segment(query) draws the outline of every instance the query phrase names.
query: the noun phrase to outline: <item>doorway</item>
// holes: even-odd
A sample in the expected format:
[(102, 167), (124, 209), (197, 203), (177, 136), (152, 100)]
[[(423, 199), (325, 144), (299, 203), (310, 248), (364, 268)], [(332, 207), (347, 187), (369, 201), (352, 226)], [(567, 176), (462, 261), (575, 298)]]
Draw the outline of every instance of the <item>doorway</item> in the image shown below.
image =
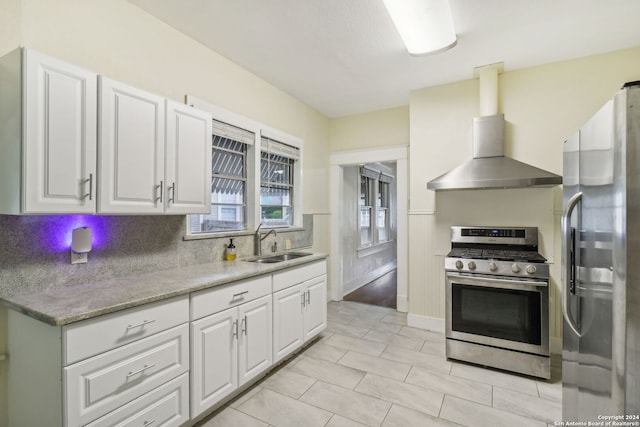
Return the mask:
[[(386, 164), (394, 164), (395, 168), (396, 202), (395, 207), (396, 220), (393, 245), (395, 249), (395, 268), (384, 267), (386, 271), (382, 269), (376, 272), (365, 284), (385, 275), (395, 269), (396, 287), (396, 306), (398, 311), (408, 312), (407, 277), (408, 270), (407, 259), (407, 249), (408, 235), (407, 231), (408, 187), (407, 175), (408, 171), (407, 147), (396, 147), (339, 153), (331, 154), (331, 181), (330, 185), (331, 203), (330, 246), (331, 250), (330, 265), (330, 298), (335, 301), (342, 301), (346, 293), (355, 289), (345, 282), (345, 271), (349, 272), (352, 266), (345, 255), (346, 251), (352, 252), (345, 243), (343, 236), (347, 233), (359, 230), (357, 208), (348, 212), (344, 210), (345, 192), (350, 192), (345, 186), (345, 173), (349, 176), (351, 168), (359, 169), (360, 165), (377, 163)], [(380, 249), (374, 247), (370, 249), (360, 248), (360, 256), (370, 255), (369, 251), (374, 253)]]

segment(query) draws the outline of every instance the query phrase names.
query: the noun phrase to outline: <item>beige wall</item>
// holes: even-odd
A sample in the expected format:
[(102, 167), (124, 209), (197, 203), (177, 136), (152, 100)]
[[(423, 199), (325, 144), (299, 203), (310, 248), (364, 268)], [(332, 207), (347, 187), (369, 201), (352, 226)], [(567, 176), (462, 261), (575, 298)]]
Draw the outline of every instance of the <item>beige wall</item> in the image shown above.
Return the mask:
[[(409, 243), (409, 285), (410, 319), (423, 324), (438, 324), (444, 316), (444, 277), (441, 264), (449, 246), (449, 226), (454, 225), (529, 225), (539, 227), (541, 232), (541, 252), (552, 262), (551, 333), (557, 346), (562, 324), (559, 301), (560, 262), (559, 221), (561, 210), (561, 188), (459, 191), (437, 193), (426, 189), (426, 182), (472, 157), (472, 118), (479, 114), (477, 79), (414, 91), (410, 98), (410, 195), (409, 234), (414, 237)], [(627, 81), (636, 80), (640, 77), (640, 47), (602, 55), (505, 73), (499, 76), (499, 106), (506, 119), (506, 154), (561, 175), (563, 141), (573, 133)]]
[(329, 136), (331, 152), (345, 151), (396, 146), (406, 146), (409, 142), (409, 106), (405, 106), (333, 119), (329, 123)]

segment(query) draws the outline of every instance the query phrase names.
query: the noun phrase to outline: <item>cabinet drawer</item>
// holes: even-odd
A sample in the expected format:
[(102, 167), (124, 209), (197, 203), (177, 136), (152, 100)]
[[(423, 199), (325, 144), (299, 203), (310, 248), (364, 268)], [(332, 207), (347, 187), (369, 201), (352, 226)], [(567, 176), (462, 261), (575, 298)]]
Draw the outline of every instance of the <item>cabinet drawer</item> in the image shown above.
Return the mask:
[(192, 293), (191, 302), (191, 319), (194, 320), (240, 304), (272, 293), (271, 284), (271, 275), (267, 275), (212, 288)]
[(137, 398), (189, 370), (189, 327), (187, 323), (177, 327), (154, 335), (64, 368), (63, 385), (66, 392), (65, 411), (66, 424), (70, 426), (83, 425)]
[(188, 294), (180, 297), (141, 306), (69, 325), (63, 327), (63, 364), (68, 365), (100, 353), (104, 352), (187, 322), (189, 318), (188, 305)]
[(273, 278), (273, 292), (275, 292), (305, 281), (322, 275), (326, 274), (326, 260), (323, 260), (296, 267), (291, 268), (281, 272), (274, 273)]
[(119, 408), (99, 419), (87, 425), (87, 427), (109, 427), (113, 426), (124, 427), (144, 426), (163, 427), (177, 427), (189, 420), (189, 375), (186, 373), (137, 399)]

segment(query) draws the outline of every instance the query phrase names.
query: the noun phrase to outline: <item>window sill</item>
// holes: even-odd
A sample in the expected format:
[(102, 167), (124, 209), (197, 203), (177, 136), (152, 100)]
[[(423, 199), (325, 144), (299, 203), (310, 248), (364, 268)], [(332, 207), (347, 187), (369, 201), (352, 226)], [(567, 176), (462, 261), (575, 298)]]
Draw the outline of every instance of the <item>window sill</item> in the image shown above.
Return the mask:
[[(255, 234), (255, 231), (243, 230), (238, 231), (234, 231), (214, 233), (197, 235), (184, 235), (183, 238), (184, 241), (198, 240), (209, 239), (228, 238), (232, 238), (244, 236), (251, 236)], [(260, 234), (263, 234), (273, 229), (278, 233), (285, 233), (301, 231), (306, 230), (302, 227), (293, 227), (281, 228), (277, 227), (271, 228), (267, 228), (263, 226), (260, 230)]]
[(357, 258), (363, 258), (392, 248), (395, 243), (395, 240), (390, 240), (388, 241), (369, 246), (360, 248), (357, 249)]

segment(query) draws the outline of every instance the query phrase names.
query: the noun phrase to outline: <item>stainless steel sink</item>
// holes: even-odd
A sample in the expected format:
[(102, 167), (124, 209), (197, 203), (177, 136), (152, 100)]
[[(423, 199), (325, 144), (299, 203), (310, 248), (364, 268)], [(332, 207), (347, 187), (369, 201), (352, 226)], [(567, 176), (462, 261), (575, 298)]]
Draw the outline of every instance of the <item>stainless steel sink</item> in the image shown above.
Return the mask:
[(290, 260), (296, 259), (298, 258), (312, 255), (311, 253), (299, 252), (291, 252), (277, 255), (265, 256), (258, 258), (248, 260), (249, 262), (264, 263), (277, 263)]

